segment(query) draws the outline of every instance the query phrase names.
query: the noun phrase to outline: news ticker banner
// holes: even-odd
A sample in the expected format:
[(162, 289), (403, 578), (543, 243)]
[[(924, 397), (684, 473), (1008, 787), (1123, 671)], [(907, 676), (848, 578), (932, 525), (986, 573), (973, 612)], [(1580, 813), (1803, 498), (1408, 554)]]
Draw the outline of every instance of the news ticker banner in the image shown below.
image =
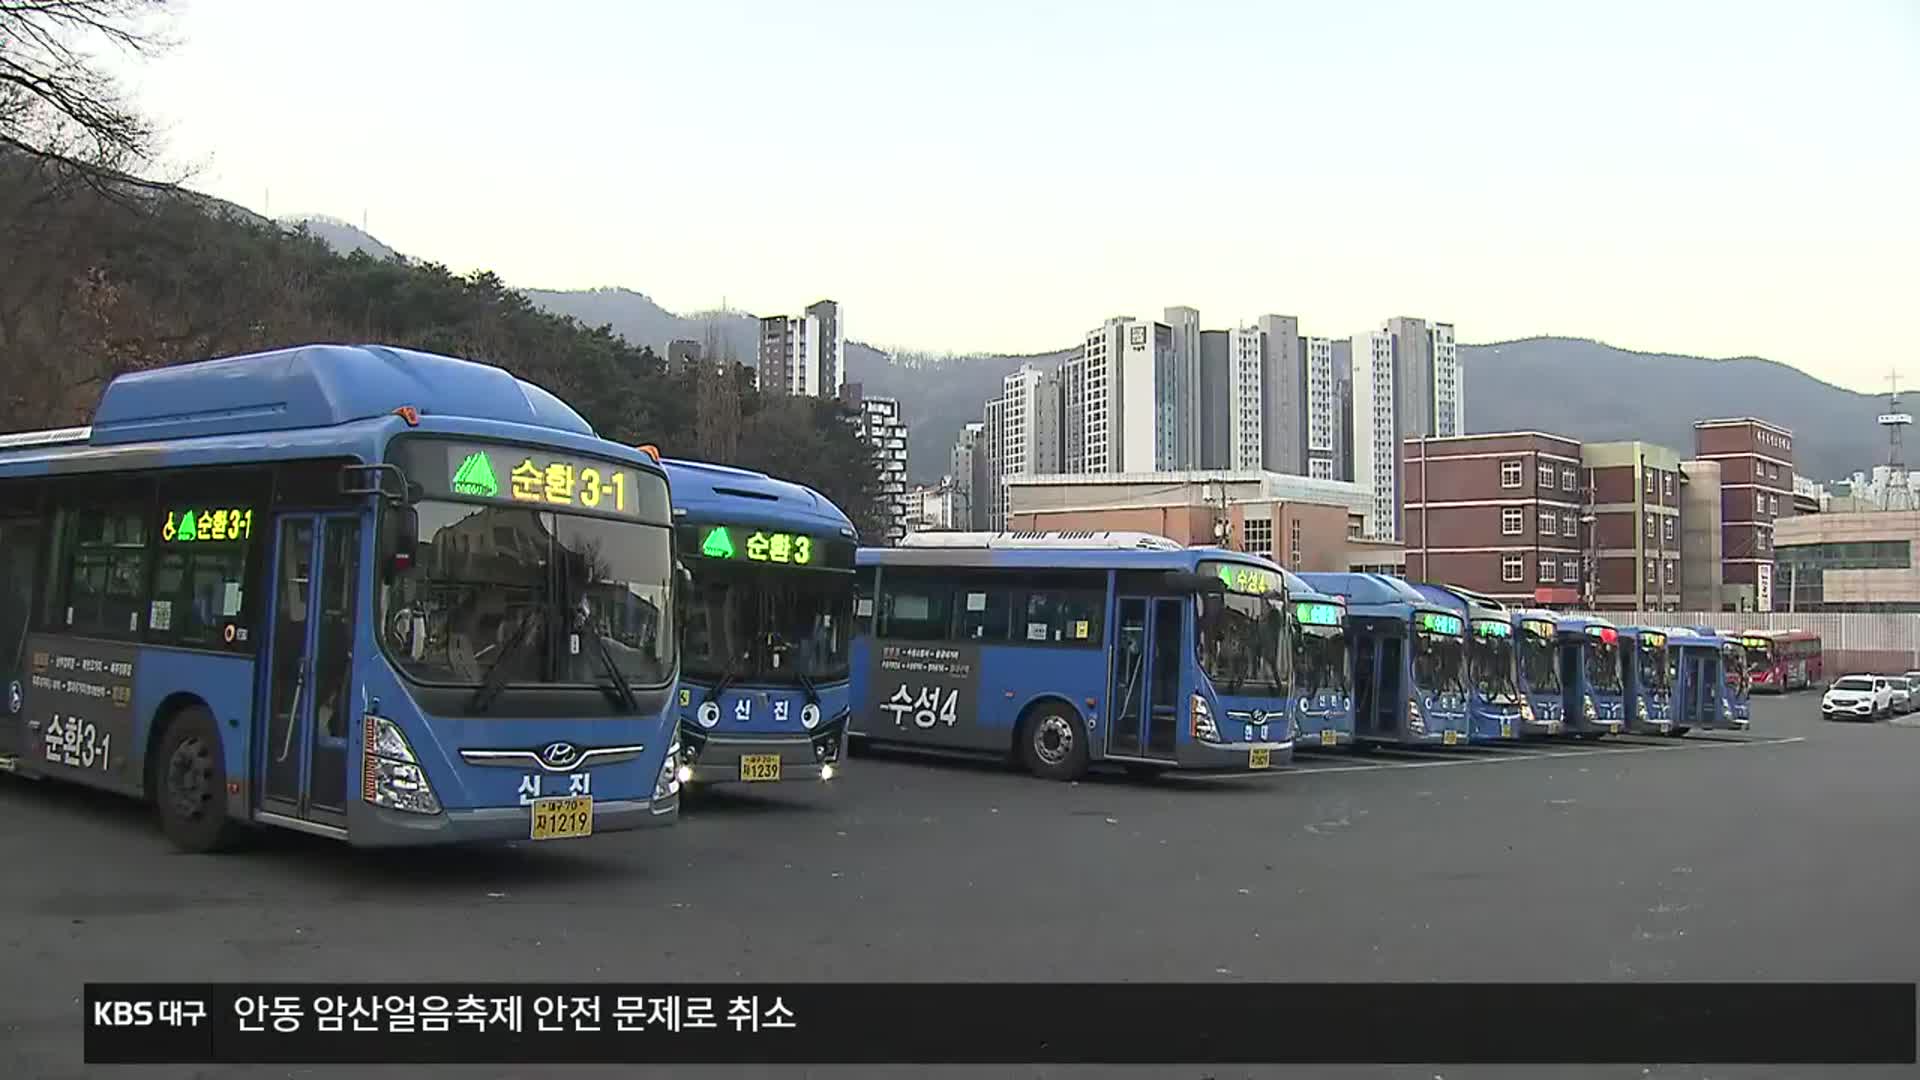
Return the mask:
[(1915, 1064), (1917, 988), (1911, 983), (1302, 984), (1298, 983), (1077, 984), (802, 983), (718, 985), (632, 984), (89, 984), (83, 1000), (87, 1064), (1068, 1064)]

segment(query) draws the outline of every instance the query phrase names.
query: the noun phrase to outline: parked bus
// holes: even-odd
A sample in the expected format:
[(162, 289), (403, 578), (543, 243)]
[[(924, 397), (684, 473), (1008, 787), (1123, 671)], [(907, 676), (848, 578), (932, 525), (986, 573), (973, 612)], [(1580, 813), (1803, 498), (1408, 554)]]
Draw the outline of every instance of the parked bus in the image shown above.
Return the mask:
[(1527, 731), (1516, 674), (1512, 614), (1506, 606), (1485, 596), (1455, 587), (1413, 582), (1413, 587), (1429, 599), (1467, 620), (1467, 672), (1469, 688), (1469, 741), (1487, 743), (1520, 739)]
[(1295, 725), (1297, 745), (1330, 748), (1353, 745), (1354, 739), (1352, 663), (1346, 602), (1342, 597), (1315, 592), (1305, 582), (1288, 573), (1288, 602), (1296, 704)]
[(1725, 654), (1718, 634), (1698, 627), (1667, 628), (1673, 708), (1673, 735), (1683, 735), (1696, 726), (1704, 729), (1746, 726), (1746, 722), (1735, 718), (1730, 710), (1724, 683)]
[(188, 851), (220, 847), (241, 823), (284, 827), (364, 845), (573, 837), (674, 821), (679, 807), (670, 705), (678, 668), (672, 606), (676, 580), (668, 483), (654, 457), (604, 440), (560, 399), (493, 366), (386, 347), (310, 346), (124, 374), (108, 384), (88, 427), (0, 438), (0, 681), (9, 686), (0, 763), (24, 775), (65, 779), (153, 801), (166, 836)]
[(1394, 745), (1465, 745), (1468, 741), (1465, 619), (1433, 602), (1400, 578), (1360, 573), (1311, 573), (1299, 575), (1312, 589), (1346, 598), (1354, 662), (1354, 715), (1356, 746)]
[(682, 670), (677, 695), (681, 781), (696, 784), (832, 779), (842, 760), (848, 716), (856, 532), (846, 515), (814, 490), (739, 468), (670, 459), (663, 462), (672, 492), (678, 545), (692, 578), (682, 623)]
[(1821, 685), (1824, 681), (1822, 640), (1817, 633), (1801, 629), (1749, 631), (1738, 636), (1746, 650), (1751, 693), (1778, 693)]
[(1620, 733), (1626, 725), (1624, 690), (1621, 678), (1620, 644), (1617, 628), (1606, 620), (1595, 617), (1568, 616), (1558, 621), (1564, 708), (1567, 730), (1584, 739)]
[[(1750, 699), (1753, 687), (1752, 652), (1743, 638), (1736, 634), (1715, 634), (1720, 643), (1723, 661), (1724, 685), (1723, 710), (1735, 721), (1750, 721), (1751, 711)], [(1708, 628), (1696, 628), (1705, 633), (1713, 632)]]
[(1562, 679), (1557, 614), (1543, 610), (1518, 610), (1513, 613), (1517, 679), (1520, 693), (1522, 719), (1532, 734), (1558, 734), (1566, 728), (1566, 701)]
[(1192, 548), (1142, 533), (919, 533), (897, 548), (860, 549), (851, 731), (856, 740), (934, 750), (1008, 754), (1043, 778), (1073, 779), (1097, 762), (1112, 761), (1143, 775), (1166, 769), (1269, 770), (1292, 757), (1291, 659), (1283, 572), (1268, 560), (1222, 549)]
[(1638, 734), (1672, 734), (1674, 726), (1672, 707), (1673, 661), (1668, 645), (1668, 635), (1662, 628), (1636, 627), (1619, 627), (1628, 731)]

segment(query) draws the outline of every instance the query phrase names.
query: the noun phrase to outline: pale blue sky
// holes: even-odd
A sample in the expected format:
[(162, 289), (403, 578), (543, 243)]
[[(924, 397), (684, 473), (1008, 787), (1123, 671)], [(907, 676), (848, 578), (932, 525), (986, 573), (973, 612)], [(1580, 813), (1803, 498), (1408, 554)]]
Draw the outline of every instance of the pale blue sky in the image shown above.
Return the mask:
[(1035, 351), (1069, 345), (1104, 317), (1190, 303), (1215, 327), (1273, 312), (1300, 315), (1306, 333), (1345, 337), (1399, 313), (1451, 320), (1468, 343), (1547, 333), (1594, 337), (1632, 348), (1779, 358), (1846, 385), (1879, 390), (1896, 362), (1920, 381), (1920, 357), (1907, 330), (1920, 282), (1920, 3), (1905, 0), (1811, 3), (1494, 3), (922, 2), (558, 0), (545, 4), (403, 0), (185, 0), (170, 29), (180, 46), (130, 74), (141, 101), (164, 125), (170, 163), (195, 167), (197, 186), (254, 208), (368, 219), (372, 233), (406, 253), (540, 287), (627, 286), (677, 311), (728, 303), (766, 314), (836, 297), (857, 339), (943, 350)]

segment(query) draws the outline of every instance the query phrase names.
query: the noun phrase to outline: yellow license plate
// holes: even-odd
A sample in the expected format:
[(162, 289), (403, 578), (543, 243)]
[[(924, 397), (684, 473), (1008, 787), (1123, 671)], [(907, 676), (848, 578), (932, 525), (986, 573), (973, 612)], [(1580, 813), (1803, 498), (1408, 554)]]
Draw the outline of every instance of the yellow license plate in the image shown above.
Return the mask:
[(532, 801), (530, 836), (533, 841), (584, 837), (592, 835), (592, 801), (590, 796), (538, 798)]
[(1452, 730), (1448, 730), (1443, 733), (1443, 745), (1450, 746), (1456, 745), (1458, 740), (1458, 733)]
[(1255, 748), (1250, 751), (1249, 768), (1257, 770), (1270, 769), (1270, 756), (1271, 752), (1269, 748)]
[(1338, 745), (1338, 735), (1336, 731), (1331, 729), (1325, 729), (1320, 734), (1320, 742), (1323, 747), (1333, 747)]
[(1609, 732), (1612, 734), (1616, 734), (1620, 733), (1622, 726), (1619, 722), (1611, 722), (1608, 726)]
[(777, 781), (781, 779), (781, 757), (776, 754), (771, 755), (744, 755), (740, 760), (740, 780), (754, 782)]
[(1502, 721), (1501, 726), (1501, 736), (1504, 740), (1513, 738), (1513, 728), (1510, 721)]

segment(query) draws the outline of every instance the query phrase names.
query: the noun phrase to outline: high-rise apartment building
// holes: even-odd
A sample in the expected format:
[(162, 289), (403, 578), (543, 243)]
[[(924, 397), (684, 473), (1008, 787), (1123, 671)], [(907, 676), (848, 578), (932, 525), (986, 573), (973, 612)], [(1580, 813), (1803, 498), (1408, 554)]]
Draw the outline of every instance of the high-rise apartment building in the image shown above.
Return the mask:
[(1234, 371), (1232, 334), (1227, 331), (1202, 331), (1200, 346), (1201, 365), (1197, 400), (1201, 441), (1198, 467), (1205, 469), (1224, 469), (1231, 459), (1234, 434), (1232, 418)]
[(1221, 467), (1239, 471), (1263, 469), (1264, 437), (1267, 430), (1263, 390), (1267, 377), (1270, 344), (1265, 330), (1258, 328), (1237, 328), (1229, 334), (1229, 358), (1226, 393), (1226, 429), (1224, 436), (1227, 452)]
[(810, 305), (802, 316), (771, 316), (762, 318), (758, 362), (758, 381), (763, 394), (832, 397), (842, 394), (846, 384), (844, 319), (836, 301), (823, 300)]
[(1201, 335), (1199, 311), (1191, 307), (1177, 306), (1165, 309), (1163, 319), (1171, 331), (1173, 351), (1170, 397), (1177, 404), (1173, 412), (1173, 458), (1182, 464), (1170, 467), (1191, 468), (1200, 460), (1202, 437), (1198, 401), (1201, 390)]
[(911, 504), (907, 482), (908, 462), (908, 428), (901, 413), (899, 401), (893, 398), (864, 396), (857, 382), (843, 385), (841, 396), (853, 410), (860, 435), (871, 448), (879, 477), (878, 495), (886, 519), (880, 540), (889, 544), (898, 542), (907, 533), (907, 524), (915, 509)]
[(1165, 323), (1124, 320), (1119, 369), (1119, 471), (1167, 471), (1185, 468), (1184, 443), (1194, 409), (1190, 398), (1182, 398), (1182, 361), (1173, 329)]
[(1355, 455), (1354, 436), (1356, 417), (1354, 410), (1352, 344), (1351, 339), (1333, 340), (1331, 347), (1335, 393), (1335, 417), (1339, 427), (1334, 443), (1338, 450), (1333, 471), (1334, 479), (1350, 482), (1355, 481)]
[(1256, 325), (1261, 338), (1260, 406), (1263, 467), (1268, 471), (1303, 476), (1306, 471), (1304, 452), (1304, 384), (1297, 317), (1270, 314), (1258, 317)]
[(984, 444), (986, 427), (981, 421), (966, 424), (949, 453), (948, 477), (951, 482), (951, 506), (956, 528), (966, 530), (982, 530), (987, 528), (987, 515), (984, 507), (978, 504), (980, 496), (987, 493), (984, 482), (986, 461)]
[[(1004, 376), (999, 430), (1001, 442), (1000, 467), (1003, 479), (1007, 477), (1060, 472), (1062, 457), (1063, 380), (1060, 371), (1044, 372), (1030, 364)], [(1006, 484), (1000, 484), (1000, 520), (1004, 521), (1006, 510)]]
[(1373, 485), (1377, 511), (1370, 520), (1379, 532), (1375, 539), (1398, 540), (1403, 534), (1399, 506), (1402, 500), (1401, 445), (1408, 438), (1423, 437), (1451, 438), (1464, 434), (1464, 396), (1452, 325), (1402, 317), (1391, 319), (1379, 330), (1351, 338), (1353, 370), (1354, 475), (1358, 482)]
[(978, 509), (973, 512), (989, 531), (1004, 530), (1005, 516), (1004, 475), (1002, 463), (1004, 445), (1005, 397), (997, 397), (987, 401), (983, 410), (983, 437), (980, 449), (981, 464), (978, 474), (981, 480), (975, 492)]
[(1306, 476), (1324, 479), (1340, 479), (1341, 443), (1345, 421), (1340, 401), (1334, 363), (1333, 343), (1330, 339), (1309, 337), (1300, 339), (1305, 372), (1305, 442)]

